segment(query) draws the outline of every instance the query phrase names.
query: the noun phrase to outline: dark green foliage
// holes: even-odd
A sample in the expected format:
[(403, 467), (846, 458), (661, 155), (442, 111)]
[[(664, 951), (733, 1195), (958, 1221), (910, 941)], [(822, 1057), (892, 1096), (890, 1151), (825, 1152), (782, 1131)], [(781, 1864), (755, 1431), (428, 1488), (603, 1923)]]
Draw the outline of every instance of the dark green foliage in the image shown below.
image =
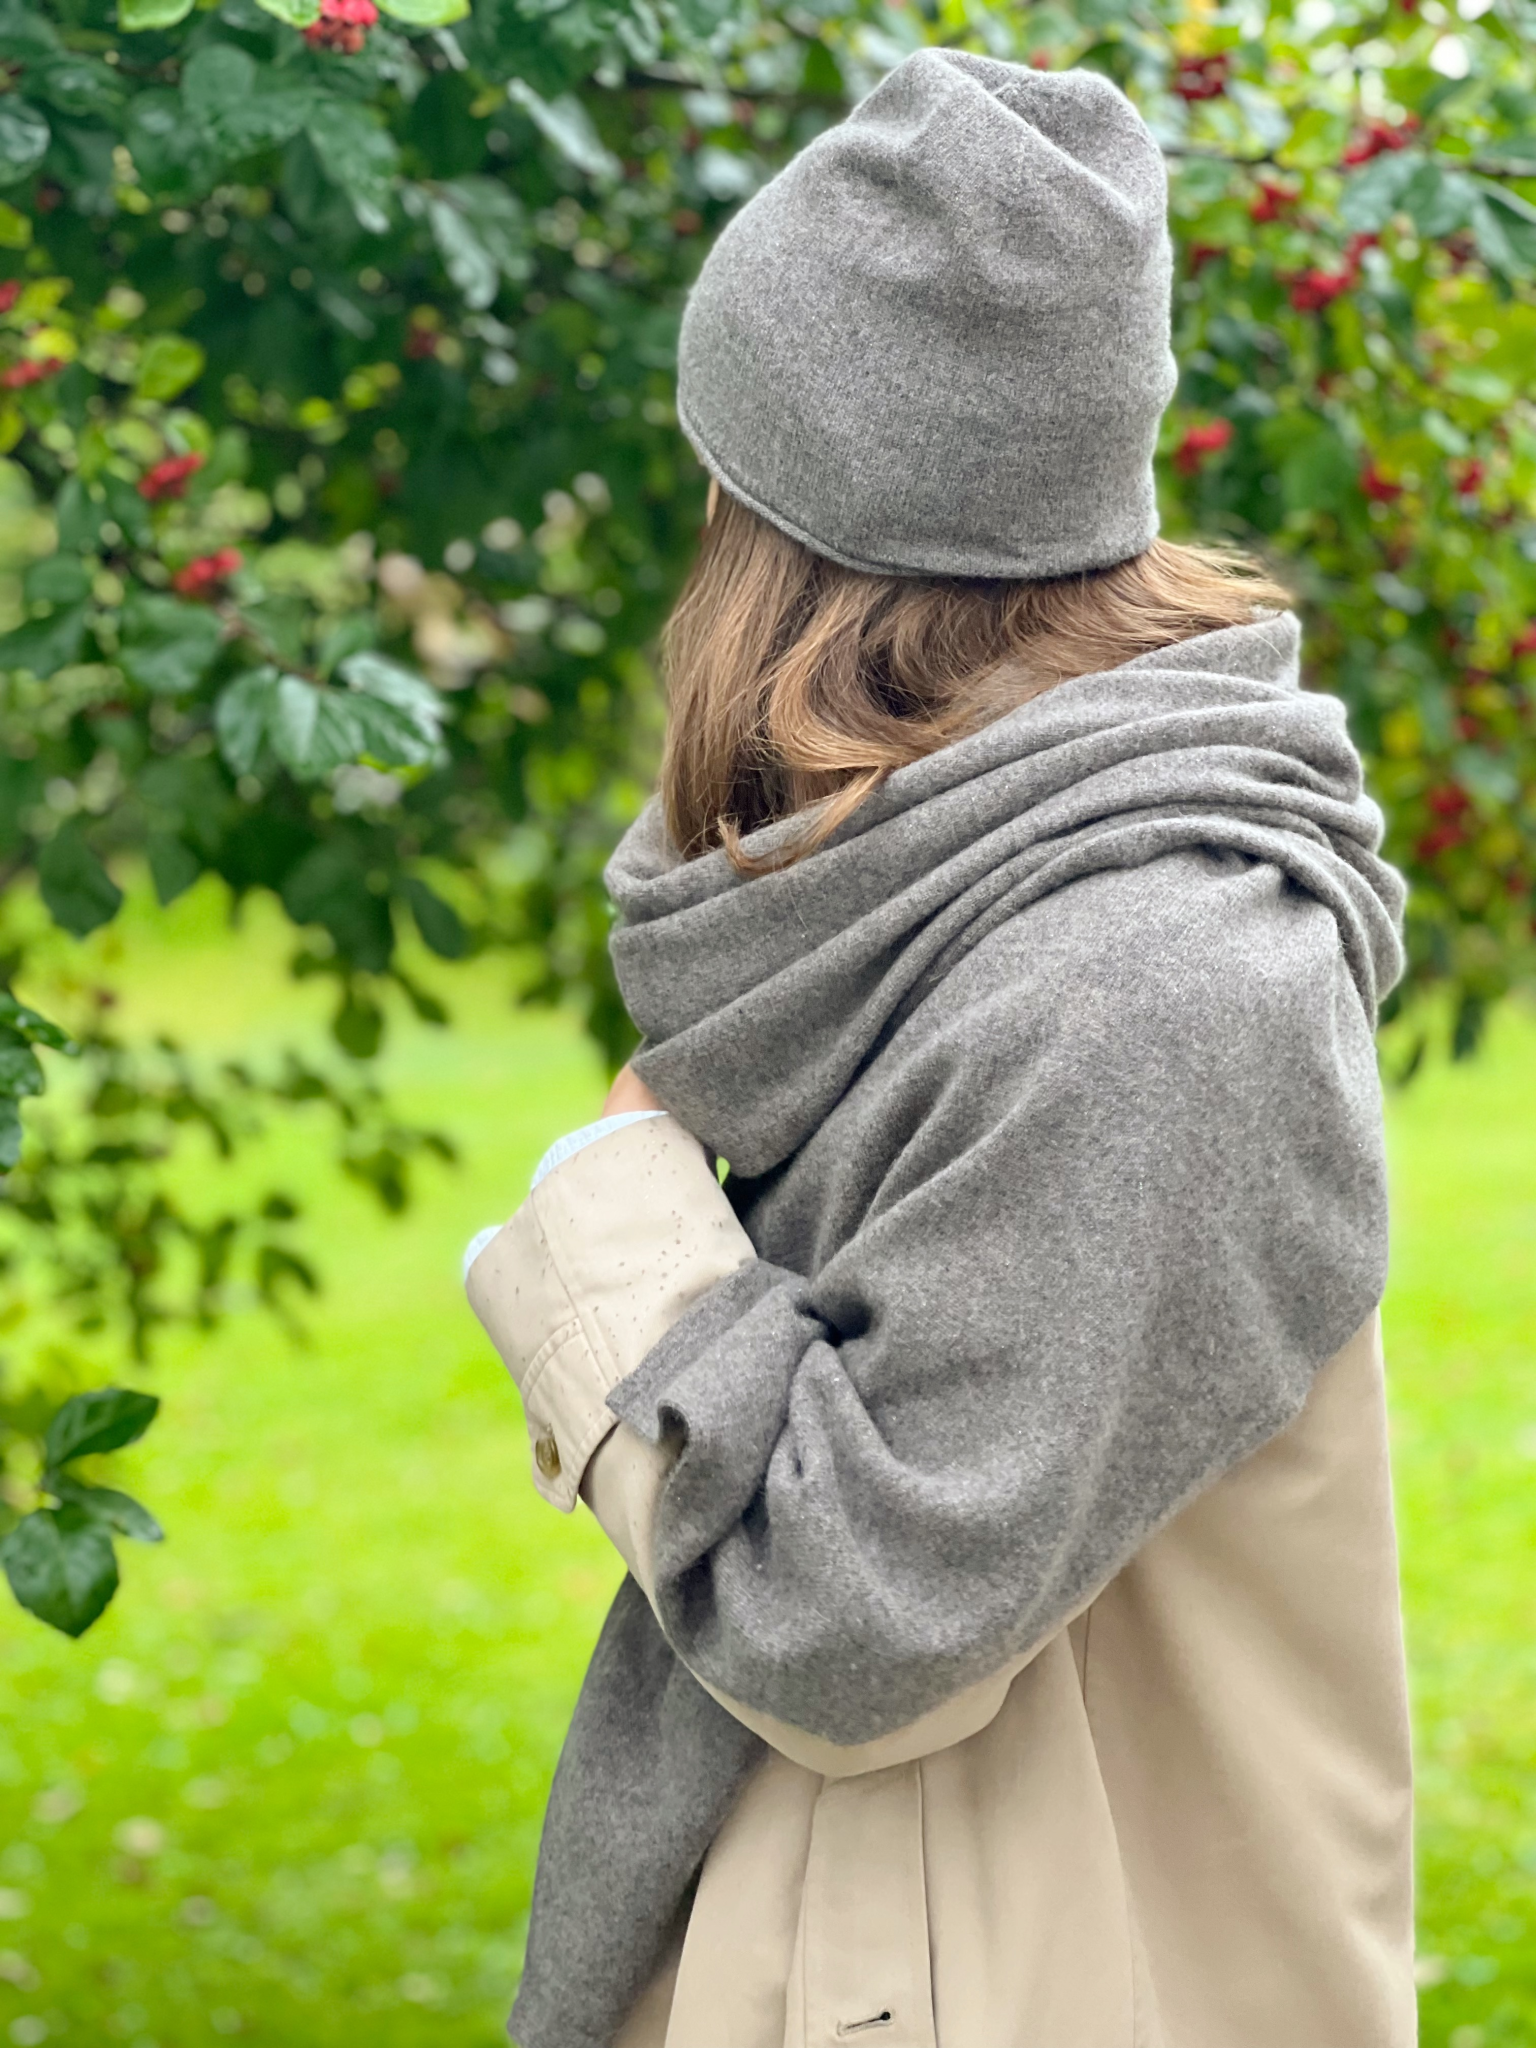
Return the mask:
[[(138, 1441), (159, 1408), (156, 1396), (136, 1388), (104, 1385), (59, 1397), (58, 1376), (88, 1377), (113, 1350), (142, 1367), (161, 1333), (177, 1326), (209, 1330), (242, 1297), (296, 1330), (291, 1303), (316, 1291), (316, 1275), (296, 1239), (302, 1204), (284, 1188), (270, 1188), (242, 1209), (201, 1206), (177, 1166), (198, 1145), (216, 1160), (232, 1158), (269, 1116), (316, 1108), (327, 1118), (340, 1164), (391, 1212), (406, 1206), (415, 1162), (425, 1154), (449, 1160), (452, 1150), (439, 1134), (399, 1123), (372, 1087), (337, 1080), (291, 1055), (264, 1078), (236, 1064), (204, 1077), (169, 1042), (136, 1056), (112, 1038), (99, 1008), (76, 1045), (39, 1015), (0, 995), (0, 1109), (12, 1112), (11, 1166), (0, 1208), (0, 1289), (5, 1327), (23, 1326), (42, 1301), (53, 1305), (52, 1339), (39, 1338), (45, 1374), (14, 1385), (0, 1373), (0, 1557), (20, 1604), (68, 1634), (82, 1633), (110, 1600), (117, 1584), (114, 1537), (157, 1543), (162, 1535), (153, 1516), (130, 1496), (80, 1473), (79, 1461), (105, 1457)], [(81, 1060), (82, 1103), (68, 1119), (38, 1119), (19, 1167), (15, 1099), (42, 1091), (35, 1046), (73, 1053)], [(73, 1341), (67, 1353), (56, 1342), (61, 1318)]]
[(39, 1507), (16, 1523), (0, 1547), (0, 1560), (18, 1603), (71, 1637), (81, 1635), (109, 1604), (119, 1581), (112, 1536), (116, 1532), (147, 1543), (163, 1540), (159, 1524), (136, 1500), (115, 1490), (87, 1485), (62, 1469), (78, 1459), (115, 1450), (139, 1439), (153, 1419), (160, 1403), (155, 1397), (129, 1389), (105, 1386), (71, 1398), (55, 1411), (45, 1432), (41, 1490), (58, 1501), (56, 1507)]

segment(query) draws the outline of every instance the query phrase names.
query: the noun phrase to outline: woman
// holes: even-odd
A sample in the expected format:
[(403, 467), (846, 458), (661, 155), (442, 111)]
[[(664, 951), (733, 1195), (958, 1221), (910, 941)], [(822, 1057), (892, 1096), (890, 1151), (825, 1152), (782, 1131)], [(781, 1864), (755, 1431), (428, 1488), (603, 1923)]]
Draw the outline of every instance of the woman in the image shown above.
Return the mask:
[(630, 1568), (593, 1659), (550, 1800), (514, 2036), (533, 2048), (1404, 2048), (1413, 2038), (1407, 1732), (1376, 1317), (1387, 1257), (1374, 1009), (1397, 973), (1400, 896), (1336, 701), (1299, 691), (1297, 628), (1280, 591), (1234, 559), (1157, 541), (1151, 453), (1173, 382), (1163, 164), (1142, 120), (1107, 80), (924, 50), (743, 208), (706, 263), (683, 322), (679, 415), (714, 480), (713, 517), (666, 642), (671, 724), (659, 792), (612, 862), (617, 976), (645, 1043), (596, 1126), (556, 1146), (512, 1222), (472, 1248), (469, 1295), (521, 1387), (540, 1492), (567, 1511), (583, 1496)]

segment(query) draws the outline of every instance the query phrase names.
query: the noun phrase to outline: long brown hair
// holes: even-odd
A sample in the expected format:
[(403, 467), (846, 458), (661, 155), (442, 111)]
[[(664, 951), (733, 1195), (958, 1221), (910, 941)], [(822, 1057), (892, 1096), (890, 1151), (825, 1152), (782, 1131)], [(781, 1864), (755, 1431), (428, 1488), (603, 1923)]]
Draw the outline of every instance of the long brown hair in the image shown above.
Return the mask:
[[(662, 640), (670, 716), (660, 784), (669, 833), (686, 858), (720, 847), (746, 873), (781, 866), (814, 851), (897, 768), (917, 761), (1067, 678), (1098, 672), (1204, 632), (1249, 622), (1263, 609), (1283, 609), (1291, 597), (1255, 563), (1232, 551), (1155, 541), (1145, 552), (1115, 567), (1047, 581), (920, 579), (851, 571), (818, 556), (724, 492)], [(760, 826), (805, 811), (805, 827), (768, 859), (745, 855), (740, 840)]]

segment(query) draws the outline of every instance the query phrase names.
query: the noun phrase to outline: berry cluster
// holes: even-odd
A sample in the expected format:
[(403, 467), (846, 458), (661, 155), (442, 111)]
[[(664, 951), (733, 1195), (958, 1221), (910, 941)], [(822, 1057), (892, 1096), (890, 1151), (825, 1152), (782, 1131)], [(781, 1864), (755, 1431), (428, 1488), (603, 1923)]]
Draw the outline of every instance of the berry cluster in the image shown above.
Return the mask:
[(373, 0), (320, 0), (320, 18), (303, 31), (305, 41), (314, 47), (345, 55), (358, 55), (366, 44), (367, 32), (379, 20), (379, 11)]

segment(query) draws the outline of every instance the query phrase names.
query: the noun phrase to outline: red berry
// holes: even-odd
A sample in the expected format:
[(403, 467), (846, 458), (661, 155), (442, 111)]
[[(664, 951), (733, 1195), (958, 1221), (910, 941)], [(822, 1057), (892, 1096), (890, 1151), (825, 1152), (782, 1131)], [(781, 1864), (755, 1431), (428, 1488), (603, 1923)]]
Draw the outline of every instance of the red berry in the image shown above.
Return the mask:
[(304, 38), (311, 46), (346, 55), (358, 55), (365, 46), (367, 30), (377, 23), (379, 16), (374, 0), (321, 0), (320, 19), (303, 30)]
[(1219, 96), (1224, 92), (1228, 77), (1230, 60), (1225, 52), (1207, 56), (1180, 60), (1172, 84), (1173, 93), (1189, 102), (1208, 100)]
[(1289, 297), (1294, 310), (1306, 313), (1321, 311), (1349, 289), (1356, 279), (1353, 267), (1346, 267), (1337, 271), (1327, 272), (1313, 268), (1291, 279)]
[(182, 596), (194, 599), (208, 597), (243, 563), (241, 551), (232, 547), (225, 547), (191, 561), (172, 577), (172, 587)]
[(1470, 799), (1465, 790), (1455, 783), (1444, 783), (1429, 790), (1426, 794), (1425, 802), (1430, 811), (1440, 819), (1454, 819), (1460, 817), (1470, 806)]
[(1260, 181), (1259, 193), (1249, 205), (1249, 216), (1255, 223), (1263, 224), (1277, 220), (1294, 205), (1297, 195), (1287, 187), (1272, 180)]
[(1187, 429), (1172, 457), (1173, 465), (1183, 475), (1194, 475), (1200, 470), (1207, 458), (1225, 449), (1234, 437), (1231, 421), (1219, 419), (1202, 426), (1194, 426)]
[(1434, 860), (1441, 853), (1462, 843), (1466, 836), (1458, 825), (1449, 822), (1433, 827), (1417, 841), (1415, 851), (1420, 860), (1427, 862)]
[(23, 289), (21, 280), (13, 279), (0, 283), (0, 314), (8, 313), (15, 305)]
[(1383, 476), (1372, 460), (1367, 460), (1360, 477), (1361, 487), (1366, 497), (1376, 502), (1389, 503), (1401, 496), (1403, 488), (1402, 484)]
[(138, 494), (149, 502), (182, 497), (191, 478), (204, 465), (205, 457), (198, 452), (185, 455), (165, 458), (143, 474), (137, 485)]
[(23, 388), (51, 378), (66, 367), (64, 359), (56, 357), (26, 360), (13, 364), (0, 373), (0, 388), (7, 389)]
[(1343, 166), (1354, 167), (1369, 161), (1380, 154), (1407, 147), (1418, 124), (1416, 117), (1409, 116), (1400, 128), (1381, 121), (1372, 121), (1347, 147), (1342, 158)]

